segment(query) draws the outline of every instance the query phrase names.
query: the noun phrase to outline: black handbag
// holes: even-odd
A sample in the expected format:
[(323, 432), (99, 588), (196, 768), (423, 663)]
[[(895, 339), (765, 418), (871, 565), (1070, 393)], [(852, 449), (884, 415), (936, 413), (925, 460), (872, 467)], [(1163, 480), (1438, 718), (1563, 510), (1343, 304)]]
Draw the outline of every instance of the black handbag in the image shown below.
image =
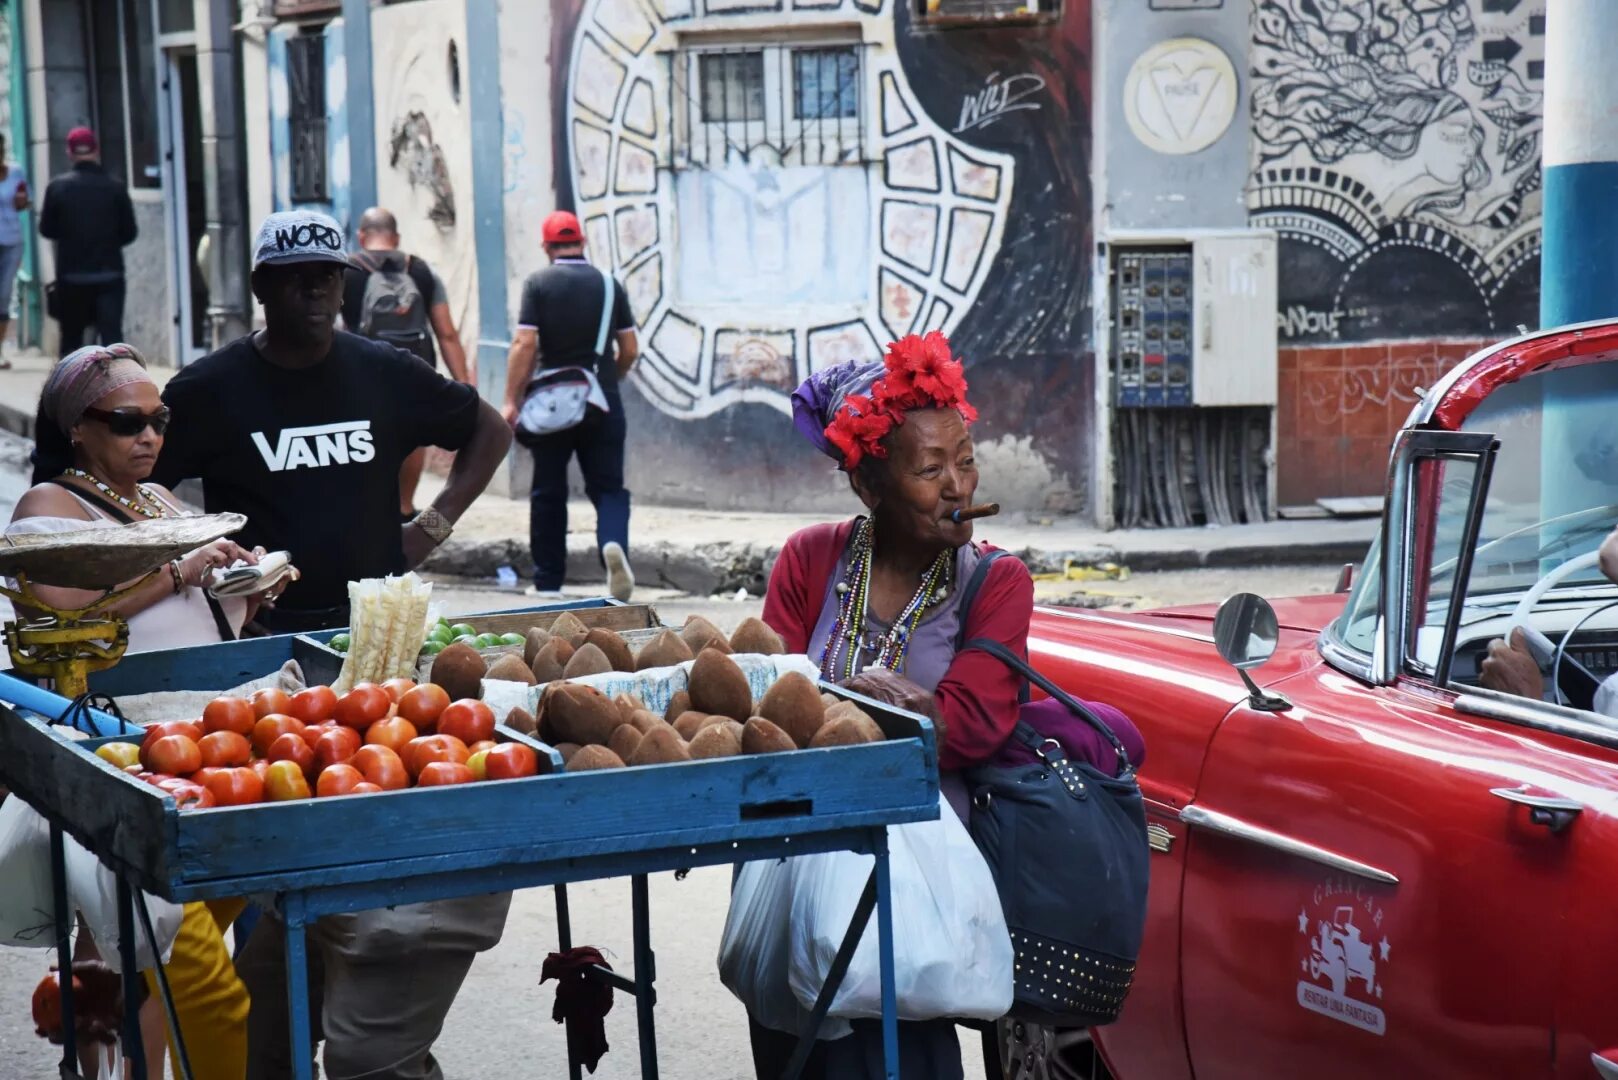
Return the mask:
[(1086, 762), (1070, 761), (1060, 744), (1020, 718), (1012, 736), (1035, 753), (1039, 764), (973, 767), (963, 773), (972, 804), (968, 828), (994, 875), (1015, 953), (1014, 1002), (1007, 1016), (1053, 1028), (1095, 1027), (1116, 1021), (1132, 983), (1146, 918), (1149, 854), (1143, 799), (1125, 748), (1106, 723), (1000, 642), (986, 639), (964, 640), (967, 612), (998, 551), (981, 558), (962, 598), (958, 650), (975, 649), (992, 655), (1023, 676), (1022, 701), (1031, 682), (1099, 732), (1116, 751), (1118, 774), (1110, 777)]

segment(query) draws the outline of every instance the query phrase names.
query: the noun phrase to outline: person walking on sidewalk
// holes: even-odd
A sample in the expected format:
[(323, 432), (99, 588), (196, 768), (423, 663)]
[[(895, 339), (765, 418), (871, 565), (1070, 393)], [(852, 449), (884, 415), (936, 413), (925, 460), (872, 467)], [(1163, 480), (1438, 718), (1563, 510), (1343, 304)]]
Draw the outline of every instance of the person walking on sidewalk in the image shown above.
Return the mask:
[(594, 373), (607, 407), (587, 410), (584, 420), (572, 428), (524, 438), (534, 457), (530, 515), (530, 541), (535, 570), (530, 596), (559, 596), (566, 572), (568, 464), (577, 455), (587, 494), (597, 511), (597, 542), (612, 596), (626, 602), (633, 593), (634, 579), (628, 556), (630, 494), (624, 485), (626, 426), (620, 384), (632, 368), (639, 351), (634, 319), (622, 284), (586, 261), (584, 236), (574, 213), (556, 210), (542, 224), (543, 247), (552, 264), (530, 275), (524, 284), (516, 333), (509, 352), (504, 416), (515, 427), (538, 359), (543, 369), (582, 368)]
[(12, 363), (2, 355), (9, 336), (10, 315), (15, 281), (19, 270), (23, 253), (23, 238), (20, 214), (30, 207), (30, 197), (24, 173), (18, 166), (6, 160), (4, 135), (0, 133), (0, 370), (9, 370)]
[(50, 181), (44, 196), (39, 223), (40, 236), (55, 242), (56, 275), (48, 308), (60, 327), (60, 356), (65, 356), (83, 346), (86, 329), (93, 326), (100, 344), (106, 346), (123, 341), (122, 322), (125, 299), (125, 275), (122, 249), (137, 239), (138, 229), (130, 197), (123, 184), (109, 175), (100, 164), (99, 144), (95, 134), (89, 127), (76, 127), (68, 133), (66, 144), (72, 169)]
[[(361, 249), (350, 257), (352, 263), (345, 276), (342, 315), (346, 330), (381, 340), (413, 353), (436, 368), (440, 352), (452, 380), (472, 385), (466, 358), (448, 303), (447, 290), (441, 278), (424, 259), (399, 250), (400, 238), (394, 213), (375, 206), (362, 214), (356, 236)], [(426, 460), (426, 447), (420, 447), (407, 457), (400, 473), (400, 514), (405, 522), (416, 516), (414, 497)]]

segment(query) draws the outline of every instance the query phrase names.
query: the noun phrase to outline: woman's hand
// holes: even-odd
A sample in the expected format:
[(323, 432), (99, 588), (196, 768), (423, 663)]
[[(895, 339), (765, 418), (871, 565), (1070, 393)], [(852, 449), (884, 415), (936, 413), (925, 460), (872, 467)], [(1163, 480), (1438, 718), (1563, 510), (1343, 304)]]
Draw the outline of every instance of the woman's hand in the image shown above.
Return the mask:
[(841, 683), (842, 687), (892, 707), (920, 714), (933, 722), (938, 741), (942, 743), (946, 732), (933, 695), (915, 683), (885, 668), (873, 667)]
[(253, 565), (258, 562), (258, 551), (249, 551), (227, 539), (220, 539), (193, 551), (178, 561), (181, 581), (188, 587), (203, 587), (213, 570), (234, 565), (238, 560)]

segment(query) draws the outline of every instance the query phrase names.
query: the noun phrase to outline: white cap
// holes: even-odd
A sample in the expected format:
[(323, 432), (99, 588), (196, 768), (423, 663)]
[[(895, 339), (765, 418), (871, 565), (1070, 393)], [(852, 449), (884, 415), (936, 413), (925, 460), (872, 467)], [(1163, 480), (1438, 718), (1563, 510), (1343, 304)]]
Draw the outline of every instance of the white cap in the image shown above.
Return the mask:
[(312, 211), (297, 210), (272, 213), (265, 218), (258, 231), (253, 260), (253, 269), (268, 265), (322, 262), (349, 265), (342, 232), (336, 221), (327, 215)]

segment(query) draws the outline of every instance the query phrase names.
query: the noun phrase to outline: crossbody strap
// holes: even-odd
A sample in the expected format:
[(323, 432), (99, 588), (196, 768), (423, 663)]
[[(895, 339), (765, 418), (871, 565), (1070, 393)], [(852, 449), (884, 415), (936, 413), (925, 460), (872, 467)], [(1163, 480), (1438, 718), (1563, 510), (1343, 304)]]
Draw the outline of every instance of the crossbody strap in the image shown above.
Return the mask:
[(597, 268), (602, 277), (604, 288), (603, 305), (595, 350), (597, 357), (603, 357), (606, 351), (612, 313), (615, 285), (611, 274), (605, 269)]
[[(1080, 702), (1036, 670), (1026, 661), (1014, 653), (1002, 643), (991, 639), (980, 638), (967, 641), (965, 648), (984, 652), (1000, 660), (1028, 681), (1062, 704), (1069, 712), (1083, 720), (1100, 734), (1113, 748), (1120, 764), (1119, 776), (1125, 775), (1131, 768), (1127, 752), (1111, 727)], [(1013, 736), (1036, 751), (1047, 741), (1024, 721), (1019, 720)]]

